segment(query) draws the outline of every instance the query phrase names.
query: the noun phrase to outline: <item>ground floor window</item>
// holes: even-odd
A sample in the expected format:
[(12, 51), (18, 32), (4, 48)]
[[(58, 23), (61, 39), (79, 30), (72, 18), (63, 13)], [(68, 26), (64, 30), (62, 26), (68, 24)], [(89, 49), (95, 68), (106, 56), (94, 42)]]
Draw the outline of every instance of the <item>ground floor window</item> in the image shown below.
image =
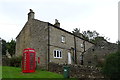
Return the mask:
[(53, 53), (54, 58), (62, 58), (62, 51), (60, 50), (54, 50)]

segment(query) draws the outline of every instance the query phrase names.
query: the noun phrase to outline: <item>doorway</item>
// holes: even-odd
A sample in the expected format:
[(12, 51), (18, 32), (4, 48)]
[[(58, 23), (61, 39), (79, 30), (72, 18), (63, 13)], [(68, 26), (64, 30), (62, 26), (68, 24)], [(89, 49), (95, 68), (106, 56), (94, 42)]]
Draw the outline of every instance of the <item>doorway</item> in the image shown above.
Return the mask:
[(71, 53), (69, 51), (68, 53), (68, 64), (72, 64), (71, 57)]

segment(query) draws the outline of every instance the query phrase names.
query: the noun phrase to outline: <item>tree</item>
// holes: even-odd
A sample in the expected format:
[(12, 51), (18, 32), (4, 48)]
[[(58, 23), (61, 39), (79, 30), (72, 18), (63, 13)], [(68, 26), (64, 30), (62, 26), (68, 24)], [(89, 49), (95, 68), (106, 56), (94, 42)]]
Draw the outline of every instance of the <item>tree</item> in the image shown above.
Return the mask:
[(82, 34), (83, 34), (83, 38), (86, 40), (90, 40), (89, 39), (87, 35), (87, 31), (83, 31)]
[(98, 32), (94, 30), (95, 31), (86, 30), (88, 31), (82, 31), (82, 33), (80, 33), (80, 29), (78, 28), (76, 28), (72, 31), (74, 35), (81, 37), (86, 40), (90, 41), (96, 44), (100, 41), (106, 41), (110, 39), (107, 37), (105, 39), (105, 35), (104, 37), (99, 35), (99, 33)]
[(94, 31), (86, 30), (88, 31), (84, 31), (82, 32), (83, 36), (88, 38), (88, 40), (95, 40), (95, 38), (99, 36), (99, 33), (95, 31)]
[(81, 35), (80, 30), (79, 28), (75, 28), (72, 32), (73, 34), (77, 36), (82, 37), (82, 33)]
[(119, 80), (120, 74), (120, 52), (116, 52), (116, 53), (111, 54), (107, 56), (103, 69), (103, 73), (107, 76), (111, 78), (111, 80)]
[(2, 41), (2, 55), (6, 55), (6, 42), (3, 38)]
[(11, 41), (6, 43), (6, 46), (8, 51), (11, 56), (12, 56), (16, 53), (15, 52), (16, 41), (12, 39)]
[(92, 41), (96, 44), (100, 42), (101, 41), (106, 41), (106, 39), (104, 37), (100, 36), (94, 38), (96, 39)]
[(95, 31), (93, 31), (93, 36), (94, 38), (99, 37), (99, 33)]

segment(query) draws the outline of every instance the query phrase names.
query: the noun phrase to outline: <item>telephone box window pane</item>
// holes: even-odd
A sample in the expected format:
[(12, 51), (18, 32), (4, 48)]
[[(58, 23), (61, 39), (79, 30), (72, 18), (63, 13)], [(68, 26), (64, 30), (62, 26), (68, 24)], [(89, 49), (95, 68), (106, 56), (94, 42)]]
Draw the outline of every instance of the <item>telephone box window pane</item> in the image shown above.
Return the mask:
[[(34, 53), (30, 53), (30, 67), (32, 67), (33, 64), (34, 66)], [(33, 68), (31, 68), (31, 69), (32, 69)]]
[(30, 53), (30, 56), (34, 56), (34, 53)]

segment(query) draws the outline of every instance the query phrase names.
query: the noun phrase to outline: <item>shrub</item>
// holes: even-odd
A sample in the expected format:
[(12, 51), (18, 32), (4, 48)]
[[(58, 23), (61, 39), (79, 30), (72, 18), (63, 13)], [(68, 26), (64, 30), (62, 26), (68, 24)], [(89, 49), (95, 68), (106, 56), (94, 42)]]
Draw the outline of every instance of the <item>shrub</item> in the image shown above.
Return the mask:
[(96, 67), (103, 67), (105, 61), (103, 60), (105, 59), (99, 59), (98, 58)]
[(111, 54), (107, 56), (105, 63), (103, 67), (103, 72), (106, 76), (110, 77), (111, 80), (119, 80), (120, 74), (120, 52), (116, 52), (116, 53)]
[(12, 57), (10, 60), (10, 66), (16, 67), (20, 67), (21, 66), (22, 56), (17, 56), (19, 57)]

